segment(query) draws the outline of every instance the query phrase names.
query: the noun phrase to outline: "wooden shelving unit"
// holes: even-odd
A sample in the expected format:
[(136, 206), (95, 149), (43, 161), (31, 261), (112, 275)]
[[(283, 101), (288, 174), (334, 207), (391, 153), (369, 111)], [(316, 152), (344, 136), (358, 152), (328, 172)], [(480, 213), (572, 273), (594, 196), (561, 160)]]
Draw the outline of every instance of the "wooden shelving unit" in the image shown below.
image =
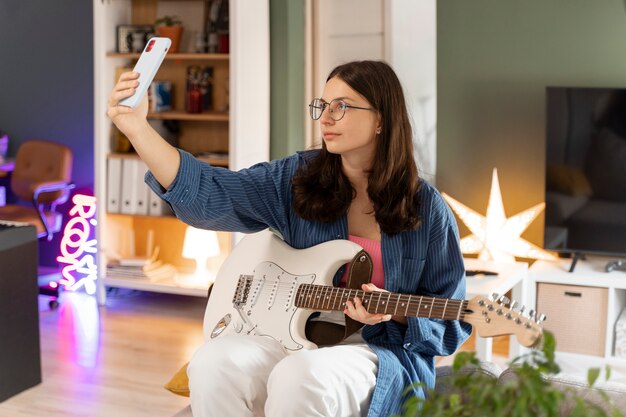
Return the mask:
[[(214, 166), (238, 170), (269, 158), (269, 32), (269, 0), (229, 0), (230, 50), (229, 54), (196, 53), (183, 52), (168, 54), (154, 80), (169, 80), (172, 84), (172, 111), (148, 113), (151, 123), (174, 120), (178, 125), (177, 146), (194, 154), (227, 154), (227, 158), (201, 156), (197, 158)], [(152, 24), (165, 8), (176, 7), (176, 2), (162, 0), (93, 0), (94, 14), (95, 163), (96, 197), (100, 203), (97, 215), (98, 265), (98, 302), (104, 305), (107, 286), (206, 297), (208, 286), (193, 282), (188, 274), (195, 264), (181, 255), (186, 225), (173, 216), (130, 215), (106, 212), (107, 190), (107, 157), (138, 158), (134, 153), (123, 154), (114, 152), (112, 123), (106, 116), (107, 100), (121, 68), (132, 68), (140, 54), (116, 53), (116, 28), (120, 25), (141, 25)], [(173, 279), (154, 281), (106, 274), (107, 259), (128, 250), (130, 245), (124, 235), (132, 234), (133, 250), (137, 256), (143, 256), (149, 231), (160, 250), (159, 259), (176, 267), (179, 272)], [(187, 69), (192, 65), (213, 67), (212, 97), (213, 103), (212, 110), (194, 114), (185, 112)], [(222, 253), (209, 269), (215, 274), (234, 243), (235, 234), (218, 231), (218, 239)], [(196, 0), (197, 10), (193, 17), (206, 16), (206, 0)], [(186, 1), (184, 7), (195, 7), (194, 1)], [(190, 27), (190, 33), (197, 30)]]

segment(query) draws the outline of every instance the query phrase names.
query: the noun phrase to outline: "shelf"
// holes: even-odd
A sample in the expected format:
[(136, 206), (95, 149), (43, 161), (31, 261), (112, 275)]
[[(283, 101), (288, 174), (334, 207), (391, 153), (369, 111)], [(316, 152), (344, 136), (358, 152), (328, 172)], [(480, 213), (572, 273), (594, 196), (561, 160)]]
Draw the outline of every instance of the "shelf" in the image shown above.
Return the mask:
[(184, 285), (185, 275), (179, 275), (177, 278), (154, 281), (138, 278), (130, 278), (108, 275), (103, 278), (104, 285), (109, 287), (124, 288), (145, 291), (184, 295), (202, 297), (207, 297), (209, 286), (199, 286), (192, 284), (188, 285)]
[(197, 121), (229, 122), (229, 114), (226, 112), (216, 112), (194, 113), (189, 113), (182, 111), (166, 111), (164, 112), (152, 112), (147, 115), (148, 119), (165, 119), (174, 120)]
[[(218, 158), (197, 156), (196, 158), (201, 161), (208, 163), (214, 166), (223, 167), (228, 168), (229, 164), (228, 159), (224, 159)], [(132, 159), (139, 159), (139, 156), (133, 152), (127, 153), (110, 153), (107, 155), (107, 159), (113, 158)], [(153, 216), (145, 216), (148, 217), (155, 217)]]
[[(217, 60), (222, 61), (229, 60), (229, 54), (209, 53), (170, 53), (165, 56), (165, 60)], [(105, 55), (110, 58), (114, 58), (137, 59), (140, 57), (140, 53), (125, 53), (109, 52)]]
[(213, 166), (228, 168), (229, 164), (228, 163), (228, 159), (222, 159), (206, 157), (198, 156), (196, 158), (201, 161), (209, 164)]

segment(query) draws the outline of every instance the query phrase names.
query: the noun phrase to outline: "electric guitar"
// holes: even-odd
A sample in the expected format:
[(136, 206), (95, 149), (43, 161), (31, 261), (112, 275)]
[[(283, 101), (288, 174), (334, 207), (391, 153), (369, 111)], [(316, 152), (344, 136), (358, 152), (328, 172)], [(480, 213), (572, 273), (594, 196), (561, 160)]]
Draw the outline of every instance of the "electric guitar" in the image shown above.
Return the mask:
[(528, 317), (507, 307), (500, 301), (478, 296), (468, 301), (378, 291), (367, 293), (363, 291), (332, 286), (332, 279), (339, 267), (351, 261), (362, 249), (358, 244), (345, 240), (334, 240), (301, 250), (293, 249), (268, 230), (246, 236), (233, 250), (222, 266), (213, 285), (205, 314), (204, 337), (208, 340), (230, 334), (255, 335), (267, 336), (277, 340), (289, 353), (318, 347), (305, 337), (305, 327), (308, 317), (315, 311), (343, 311), (346, 301), (359, 296), (368, 312), (374, 313), (464, 321), (473, 325), (481, 337), (515, 334), (521, 345), (532, 346), (541, 338), (542, 331), (532, 316)]

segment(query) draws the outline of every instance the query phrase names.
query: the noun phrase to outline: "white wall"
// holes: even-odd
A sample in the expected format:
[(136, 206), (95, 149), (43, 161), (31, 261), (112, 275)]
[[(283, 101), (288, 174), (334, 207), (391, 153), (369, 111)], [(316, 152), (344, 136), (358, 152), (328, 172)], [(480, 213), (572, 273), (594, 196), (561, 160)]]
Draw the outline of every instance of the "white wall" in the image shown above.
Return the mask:
[(436, 171), (436, 103), (436, 0), (386, 0), (386, 21), (385, 27), (386, 59), (395, 70), (404, 87), (405, 96), (414, 127), (414, 142), (420, 175), (433, 182)]
[[(312, 69), (309, 78), (311, 95), (316, 97), (321, 94), (328, 74), (336, 65), (349, 61), (363, 59), (385, 60), (394, 68), (405, 90), (405, 96), (414, 129), (414, 142), (420, 175), (433, 182), (436, 169), (436, 0), (311, 0), (307, 9), (312, 16), (311, 23), (309, 65)], [(309, 122), (306, 147), (320, 141), (319, 129), (316, 124)]]

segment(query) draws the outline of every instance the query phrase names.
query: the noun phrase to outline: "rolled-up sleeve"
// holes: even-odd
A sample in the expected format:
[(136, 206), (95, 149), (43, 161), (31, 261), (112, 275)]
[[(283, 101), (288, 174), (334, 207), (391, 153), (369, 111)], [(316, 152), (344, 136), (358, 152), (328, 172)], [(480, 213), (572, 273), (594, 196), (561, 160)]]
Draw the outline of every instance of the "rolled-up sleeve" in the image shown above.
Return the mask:
[(163, 188), (149, 170), (146, 174), (145, 181), (156, 194), (170, 204), (176, 216), (184, 222), (198, 228), (252, 233), (270, 227), (283, 232), (287, 226), (288, 217), (287, 212), (290, 202), (290, 180), (297, 165), (297, 156), (267, 163), (260, 163), (248, 168), (235, 172), (224, 168), (214, 167), (198, 160), (187, 152), (179, 150), (181, 158), (180, 167), (174, 180), (168, 189)]

